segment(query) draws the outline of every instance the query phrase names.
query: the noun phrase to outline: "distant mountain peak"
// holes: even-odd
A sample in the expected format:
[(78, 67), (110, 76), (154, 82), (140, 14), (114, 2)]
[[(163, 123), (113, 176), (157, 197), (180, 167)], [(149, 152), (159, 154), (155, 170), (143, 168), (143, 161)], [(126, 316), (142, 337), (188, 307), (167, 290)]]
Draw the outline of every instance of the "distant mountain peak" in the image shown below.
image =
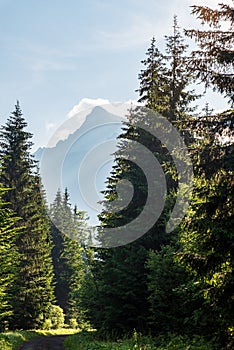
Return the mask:
[[(106, 111), (110, 114), (120, 118), (120, 120), (124, 120), (133, 101), (123, 102), (125, 103), (119, 102), (111, 103), (107, 100), (103, 99), (85, 99), (84, 99), (72, 108), (72, 109), (68, 114), (68, 119), (57, 129), (48, 143), (47, 148), (55, 147), (58, 142), (66, 139), (84, 124), (87, 118), (87, 116), (91, 115), (97, 117), (100, 113), (97, 111)], [(91, 112), (97, 108), (96, 114)]]
[(39, 149), (35, 154), (36, 159), (39, 160), (40, 171), (44, 187), (46, 191), (48, 203), (52, 203), (58, 188), (64, 189), (66, 186), (69, 191), (72, 205), (77, 204), (79, 209), (87, 211), (88, 215), (93, 223), (97, 221), (97, 216), (100, 212), (101, 205), (97, 203), (102, 199), (100, 192), (106, 188), (105, 182), (111, 171), (114, 160), (113, 154), (117, 149), (117, 137), (122, 131), (122, 123), (126, 119), (127, 111), (129, 106), (121, 104), (111, 104), (105, 105), (93, 106), (90, 111), (81, 112), (83, 117), (83, 122), (80, 124), (79, 115), (75, 115), (67, 120), (57, 131), (55, 137), (56, 142), (51, 143), (49, 147)]

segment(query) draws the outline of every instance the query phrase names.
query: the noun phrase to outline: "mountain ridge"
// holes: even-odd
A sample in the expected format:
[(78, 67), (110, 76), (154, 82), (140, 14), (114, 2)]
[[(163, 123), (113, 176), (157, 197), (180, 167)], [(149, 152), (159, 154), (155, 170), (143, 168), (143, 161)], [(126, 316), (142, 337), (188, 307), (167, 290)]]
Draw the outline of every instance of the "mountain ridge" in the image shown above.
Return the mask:
[[(71, 203), (78, 206), (79, 210), (86, 210), (92, 222), (98, 222), (95, 218), (100, 213), (101, 207), (97, 202), (101, 200), (101, 196), (100, 191), (105, 189), (106, 185), (105, 183), (107, 178), (110, 174), (114, 161), (113, 153), (117, 150), (117, 137), (122, 131), (122, 123), (126, 118), (112, 114), (100, 106), (95, 106), (92, 110), (86, 117), (84, 121), (79, 128), (70, 133), (66, 139), (58, 141), (54, 147), (43, 147), (38, 149), (34, 154), (37, 161), (39, 161), (40, 173), (42, 178), (42, 182), (46, 191), (48, 204), (52, 203), (59, 187), (62, 191), (66, 186), (70, 194)], [(76, 123), (74, 123), (74, 128), (76, 127)], [(69, 122), (71, 126), (72, 120)], [(86, 197), (83, 193), (86, 192)], [(79, 188), (82, 184), (82, 188)]]

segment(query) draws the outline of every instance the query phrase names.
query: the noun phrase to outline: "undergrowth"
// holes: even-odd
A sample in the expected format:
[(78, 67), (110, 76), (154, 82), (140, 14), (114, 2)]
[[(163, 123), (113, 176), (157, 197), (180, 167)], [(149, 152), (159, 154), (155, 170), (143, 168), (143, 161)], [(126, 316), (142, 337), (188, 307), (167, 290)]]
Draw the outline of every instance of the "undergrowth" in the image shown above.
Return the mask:
[(79, 350), (77, 349), (87, 350), (152, 350), (215, 350), (211, 343), (207, 343), (202, 337), (197, 337), (197, 336), (192, 339), (185, 337), (173, 335), (169, 335), (165, 337), (161, 336), (154, 338), (142, 336), (135, 331), (131, 339), (120, 339), (116, 341), (103, 341), (98, 339), (94, 332), (82, 332), (77, 334), (70, 336), (66, 338), (64, 344), (65, 350)]

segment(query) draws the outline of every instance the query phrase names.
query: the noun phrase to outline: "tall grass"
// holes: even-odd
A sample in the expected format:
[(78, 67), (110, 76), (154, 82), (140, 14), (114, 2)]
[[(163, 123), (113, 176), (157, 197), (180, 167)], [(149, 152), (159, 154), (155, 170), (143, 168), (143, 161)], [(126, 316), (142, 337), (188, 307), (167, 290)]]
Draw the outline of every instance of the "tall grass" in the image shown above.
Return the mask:
[(135, 331), (131, 339), (126, 339), (115, 341), (102, 341), (97, 339), (94, 333), (83, 332), (78, 334), (71, 336), (65, 339), (64, 346), (66, 350), (75, 350), (79, 349), (86, 350), (149, 350), (212, 350), (216, 349), (209, 343), (205, 342), (203, 338), (199, 337), (195, 337), (191, 339), (185, 337), (177, 336), (170, 335), (166, 337), (150, 338), (152, 337), (144, 337), (139, 334), (138, 335)]

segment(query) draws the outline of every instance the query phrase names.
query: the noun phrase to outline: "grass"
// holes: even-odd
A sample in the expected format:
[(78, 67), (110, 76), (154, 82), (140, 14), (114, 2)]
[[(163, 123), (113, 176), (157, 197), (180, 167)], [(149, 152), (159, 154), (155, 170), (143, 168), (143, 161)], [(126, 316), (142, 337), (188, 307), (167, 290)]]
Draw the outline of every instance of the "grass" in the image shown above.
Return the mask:
[(214, 350), (214, 347), (209, 343), (205, 342), (203, 338), (199, 337), (195, 337), (192, 339), (180, 336), (176, 336), (170, 335), (166, 337), (160, 336), (156, 338), (146, 337), (142, 336), (135, 331), (130, 339), (120, 339), (116, 341), (106, 341), (98, 339), (94, 331), (81, 331), (77, 333), (79, 331), (72, 329), (60, 329), (58, 330), (45, 331), (41, 330), (23, 331), (0, 333), (0, 350), (17, 350), (22, 343), (35, 337), (41, 336), (67, 334), (71, 335), (65, 339), (65, 350), (143, 350)]
[(60, 330), (55, 330), (47, 331), (41, 330), (21, 331), (12, 332), (0, 333), (0, 349), (3, 350), (17, 350), (23, 342), (27, 341), (33, 338), (40, 336), (52, 335), (67, 334), (73, 334), (77, 332), (77, 330), (69, 329), (58, 329)]
[(190, 339), (185, 337), (171, 335), (166, 337), (150, 338), (152, 337), (144, 337), (134, 332), (133, 337), (129, 339), (115, 341), (102, 341), (97, 339), (94, 333), (85, 332), (81, 332), (81, 333), (73, 335), (65, 339), (64, 345), (66, 350), (76, 350), (80, 349), (85, 350), (154, 350), (214, 350), (214, 347), (210, 344), (204, 341), (204, 339), (200, 337), (194, 337), (194, 339)]

